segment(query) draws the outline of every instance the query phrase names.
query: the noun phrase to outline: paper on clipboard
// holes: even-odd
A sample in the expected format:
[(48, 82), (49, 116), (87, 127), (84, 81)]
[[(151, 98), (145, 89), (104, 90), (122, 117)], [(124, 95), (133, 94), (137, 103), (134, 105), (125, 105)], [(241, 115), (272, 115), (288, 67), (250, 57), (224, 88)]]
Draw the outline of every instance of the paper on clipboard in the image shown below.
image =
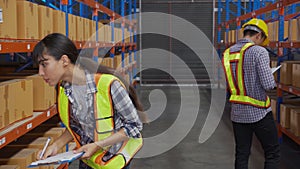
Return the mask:
[(31, 163), (28, 167), (29, 168), (45, 165), (50, 165), (59, 164), (68, 163), (73, 161), (81, 157), (84, 153), (84, 152), (74, 154), (73, 151), (69, 151), (67, 152), (55, 155), (43, 160), (36, 161)]
[(279, 65), (279, 66), (272, 68), (271, 69), (272, 74), (274, 74), (277, 70), (281, 68), (282, 65)]

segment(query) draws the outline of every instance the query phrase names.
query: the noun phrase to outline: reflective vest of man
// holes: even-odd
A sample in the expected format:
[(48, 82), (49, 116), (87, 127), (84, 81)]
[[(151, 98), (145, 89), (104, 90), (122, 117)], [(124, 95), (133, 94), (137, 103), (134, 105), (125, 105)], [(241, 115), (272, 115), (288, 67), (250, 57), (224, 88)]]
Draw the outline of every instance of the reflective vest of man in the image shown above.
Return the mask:
[[(250, 105), (261, 108), (266, 108), (270, 107), (270, 98), (267, 96), (265, 101), (258, 100), (247, 95), (246, 93), (244, 81), (243, 68), (244, 57), (245, 51), (255, 44), (252, 43), (246, 43), (241, 49), (239, 52), (230, 53), (230, 49), (229, 48), (224, 51), (222, 62), (223, 62), (223, 66), (226, 77), (228, 87), (231, 94), (229, 101), (234, 103)], [(232, 71), (232, 67), (231, 63), (233, 62), (237, 63), (236, 64), (236, 77), (234, 80), (234, 76)]]
[[(114, 112), (111, 98), (110, 89), (111, 84), (116, 80), (117, 80), (124, 86), (119, 79), (112, 75), (106, 74), (95, 74), (95, 81), (97, 88), (98, 92), (95, 93), (94, 98), (94, 104), (95, 102), (94, 110), (96, 125), (94, 140), (95, 142), (106, 138), (113, 134), (114, 130)], [(83, 160), (86, 164), (93, 168), (100, 169), (118, 169), (122, 168), (128, 164), (128, 163), (139, 150), (142, 146), (143, 142), (142, 138), (129, 138), (129, 140), (124, 142), (122, 146), (118, 152), (110, 159), (104, 162), (103, 157), (107, 151), (100, 150), (95, 153), (91, 158), (87, 160)], [(60, 87), (58, 98), (58, 108), (60, 117), (62, 121), (68, 130), (72, 135), (78, 147), (82, 146), (79, 144), (80, 137), (70, 129), (70, 124), (69, 101), (67, 97), (64, 92), (64, 88)]]

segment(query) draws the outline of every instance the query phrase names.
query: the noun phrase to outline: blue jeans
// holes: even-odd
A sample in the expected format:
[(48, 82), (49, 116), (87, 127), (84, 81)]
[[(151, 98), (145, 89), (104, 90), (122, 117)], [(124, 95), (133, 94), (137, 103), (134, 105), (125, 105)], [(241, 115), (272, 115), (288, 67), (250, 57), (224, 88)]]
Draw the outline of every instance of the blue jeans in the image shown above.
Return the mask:
[(272, 112), (269, 112), (263, 119), (257, 122), (253, 123), (239, 123), (233, 122), (233, 128), (236, 145), (235, 164), (235, 169), (248, 169), (248, 159), (249, 159), (252, 142), (252, 137), (254, 133), (261, 144), (263, 148), (265, 156), (265, 160), (264, 169), (278, 169), (280, 160), (280, 146), (278, 141), (277, 130), (274, 119), (273, 120)]

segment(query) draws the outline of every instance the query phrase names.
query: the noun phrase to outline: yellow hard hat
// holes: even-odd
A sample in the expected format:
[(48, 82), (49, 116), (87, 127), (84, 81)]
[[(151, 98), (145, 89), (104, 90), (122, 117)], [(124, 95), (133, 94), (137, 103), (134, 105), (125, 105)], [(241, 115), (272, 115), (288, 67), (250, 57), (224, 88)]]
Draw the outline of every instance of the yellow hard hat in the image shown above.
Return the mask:
[[(242, 26), (244, 32), (244, 30), (253, 30), (258, 32), (262, 32), (261, 31), (265, 34), (266, 38), (262, 44), (260, 45), (265, 46), (269, 44), (268, 31), (268, 27), (266, 23), (262, 20), (261, 19), (253, 18)], [(260, 29), (257, 29), (258, 28)]]

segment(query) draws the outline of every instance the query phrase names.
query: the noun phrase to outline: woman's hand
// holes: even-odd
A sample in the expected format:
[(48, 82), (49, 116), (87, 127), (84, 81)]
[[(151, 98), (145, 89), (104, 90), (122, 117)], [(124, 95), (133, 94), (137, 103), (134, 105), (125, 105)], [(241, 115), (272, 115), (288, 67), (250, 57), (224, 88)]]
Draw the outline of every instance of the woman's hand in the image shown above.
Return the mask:
[(83, 146), (75, 150), (74, 149), (74, 153), (76, 153), (85, 152), (81, 158), (84, 159), (89, 159), (94, 153), (100, 149), (101, 149), (103, 148), (99, 146), (99, 145), (95, 143), (92, 143), (84, 145)]
[(58, 149), (56, 145), (55, 144), (51, 144), (53, 145), (48, 146), (42, 158), (40, 158), (40, 153), (41, 155), (42, 150), (39, 150), (37, 154), (37, 158), (36, 156), (37, 160), (39, 160), (46, 159), (47, 157), (55, 155), (58, 153)]

